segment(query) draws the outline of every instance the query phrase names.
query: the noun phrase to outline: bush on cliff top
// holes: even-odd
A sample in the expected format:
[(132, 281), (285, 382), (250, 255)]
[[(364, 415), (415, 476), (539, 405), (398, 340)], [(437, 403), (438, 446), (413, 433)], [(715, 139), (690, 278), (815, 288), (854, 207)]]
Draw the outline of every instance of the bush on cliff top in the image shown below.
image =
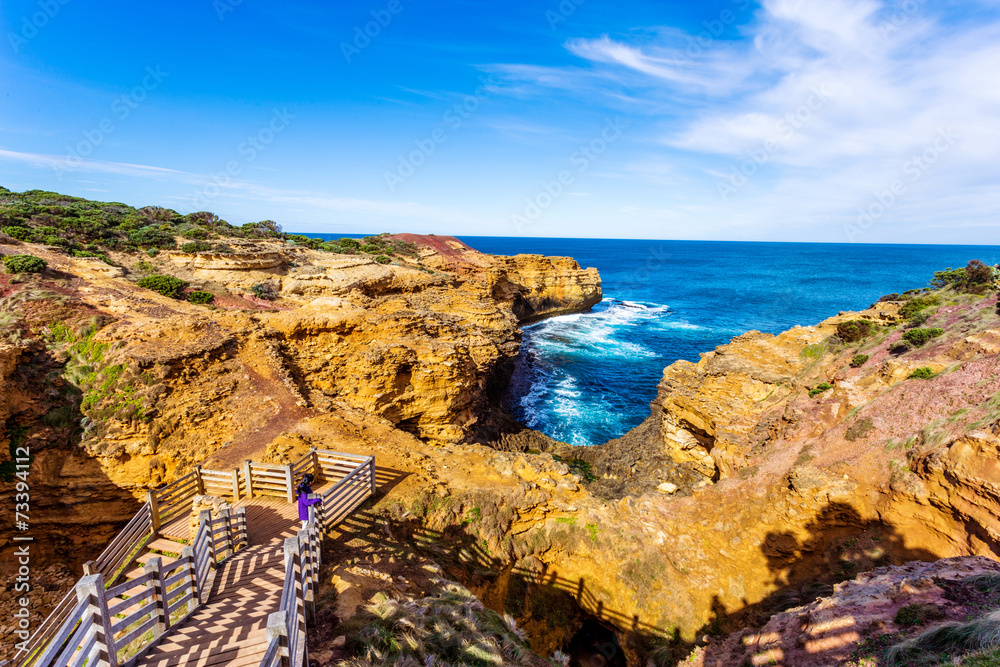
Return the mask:
[(199, 290), (195, 290), (189, 294), (188, 299), (190, 302), (198, 304), (209, 304), (214, 301), (215, 295), (210, 292)]
[(833, 388), (831, 384), (825, 382), (821, 383), (814, 388), (809, 391), (809, 396), (814, 397), (827, 391)]
[(858, 368), (864, 365), (869, 359), (869, 355), (865, 354), (857, 354), (851, 359), (850, 366), (853, 368)]
[(837, 326), (837, 336), (842, 340), (846, 342), (856, 342), (862, 340), (870, 335), (871, 331), (871, 322), (864, 320), (853, 320), (839, 323)]
[(903, 335), (903, 340), (916, 347), (922, 346), (931, 340), (944, 334), (944, 330), (939, 328), (917, 328), (905, 332)]
[(2, 261), (7, 271), (11, 273), (40, 273), (45, 270), (47, 264), (45, 260), (28, 254), (21, 254), (19, 255), (11, 255), (2, 257)]
[(188, 286), (187, 282), (172, 276), (158, 275), (147, 275), (140, 279), (137, 284), (141, 287), (155, 291), (165, 296), (172, 298), (179, 298), (181, 291)]

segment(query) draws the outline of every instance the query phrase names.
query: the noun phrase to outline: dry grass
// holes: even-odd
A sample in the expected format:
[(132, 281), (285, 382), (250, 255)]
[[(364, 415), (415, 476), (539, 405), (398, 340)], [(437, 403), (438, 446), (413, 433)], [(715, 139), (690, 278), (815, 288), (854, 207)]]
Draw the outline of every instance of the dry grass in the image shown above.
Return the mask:
[(530, 651), (524, 635), (509, 615), (500, 616), (487, 608), (464, 587), (451, 582), (441, 582), (440, 593), (417, 600), (401, 601), (381, 596), (365, 608), (367, 612), (344, 624), (343, 631), (348, 637), (348, 647), (356, 657), (339, 663), (340, 667), (369, 667), (388, 665), (403, 667), (432, 665), (436, 667), (528, 665), (537, 666), (562, 664), (562, 655), (550, 660), (543, 660)]

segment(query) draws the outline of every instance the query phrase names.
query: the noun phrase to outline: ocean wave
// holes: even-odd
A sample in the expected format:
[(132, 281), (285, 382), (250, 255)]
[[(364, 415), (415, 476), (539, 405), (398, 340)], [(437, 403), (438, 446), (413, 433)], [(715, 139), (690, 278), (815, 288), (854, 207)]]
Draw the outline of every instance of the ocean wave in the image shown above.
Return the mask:
[(525, 328), (528, 332), (527, 344), (545, 355), (572, 356), (584, 354), (591, 358), (656, 358), (660, 355), (648, 347), (639, 343), (622, 339), (618, 334), (622, 329), (647, 325), (669, 316), (670, 308), (666, 305), (607, 299), (592, 311), (556, 317)]

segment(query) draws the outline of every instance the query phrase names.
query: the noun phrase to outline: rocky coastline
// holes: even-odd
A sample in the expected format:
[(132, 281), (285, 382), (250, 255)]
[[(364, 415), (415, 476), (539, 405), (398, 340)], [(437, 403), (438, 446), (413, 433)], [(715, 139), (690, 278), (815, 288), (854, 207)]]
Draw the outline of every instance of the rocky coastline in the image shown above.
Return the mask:
[[(435, 593), (438, 575), (465, 585), (490, 610), (513, 617), (538, 657), (572, 649), (587, 654), (587, 642), (613, 647), (609, 665), (674, 664), (690, 655), (709, 666), (738, 651), (725, 635), (759, 629), (776, 614), (817, 600), (862, 573), (949, 558), (995, 559), (1000, 545), (994, 518), (1000, 508), (994, 464), (1000, 449), (1000, 324), (994, 294), (946, 289), (902, 297), (773, 336), (751, 331), (691, 362), (666, 367), (647, 421), (621, 438), (590, 448), (572, 447), (520, 426), (500, 405), (520, 346), (520, 325), (554, 315), (585, 310), (601, 300), (600, 276), (569, 258), (487, 256), (452, 237), (395, 235), (415, 253), (384, 264), (364, 255), (337, 255), (275, 239), (231, 242), (231, 253), (163, 251), (152, 259), (113, 253), (109, 263), (71, 256), (60, 249), (0, 236), (0, 254), (32, 253), (49, 263), (41, 275), (0, 274), (0, 299), (6, 334), (0, 343), (1, 417), (7, 445), (17, 439), (32, 447), (39, 538), (51, 545), (51, 559), (76, 571), (135, 510), (145, 490), (170, 481), (202, 461), (224, 468), (254, 456), (287, 463), (312, 446), (375, 456), (388, 481), (355, 521), (381, 537), (342, 536), (322, 575), (329, 602), (310, 642), (321, 664), (335, 664), (351, 655), (343, 642), (332, 643), (376, 595), (412, 600)], [(135, 284), (147, 264), (218, 296), (212, 308), (164, 296)], [(920, 345), (899, 346), (910, 330), (933, 327), (940, 332)], [(789, 638), (761, 643), (745, 659), (782, 650), (781, 641), (801, 641), (781, 626)], [(0, 535), (4, 574), (10, 573), (11, 534)], [(934, 298), (915, 326), (912, 301)], [(274, 298), (258, 298), (254, 287), (267, 284)], [(848, 340), (858, 321), (866, 335)], [(10, 503), (12, 488), (3, 484), (0, 497)]]

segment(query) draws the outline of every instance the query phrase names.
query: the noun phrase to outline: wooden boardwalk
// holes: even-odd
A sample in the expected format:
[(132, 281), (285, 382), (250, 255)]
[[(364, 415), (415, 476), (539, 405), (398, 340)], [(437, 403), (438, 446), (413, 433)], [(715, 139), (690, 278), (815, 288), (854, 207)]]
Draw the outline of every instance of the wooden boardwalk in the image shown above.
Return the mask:
[[(217, 572), (208, 601), (183, 622), (173, 628), (137, 663), (145, 667), (172, 667), (178, 665), (193, 667), (240, 667), (258, 664), (267, 648), (266, 629), (268, 614), (278, 611), (285, 573), (283, 546), (285, 538), (293, 537), (302, 527), (297, 515), (297, 505), (280, 498), (256, 498), (238, 503), (246, 507), (249, 547), (228, 559)], [(186, 517), (182, 530), (186, 532)]]

